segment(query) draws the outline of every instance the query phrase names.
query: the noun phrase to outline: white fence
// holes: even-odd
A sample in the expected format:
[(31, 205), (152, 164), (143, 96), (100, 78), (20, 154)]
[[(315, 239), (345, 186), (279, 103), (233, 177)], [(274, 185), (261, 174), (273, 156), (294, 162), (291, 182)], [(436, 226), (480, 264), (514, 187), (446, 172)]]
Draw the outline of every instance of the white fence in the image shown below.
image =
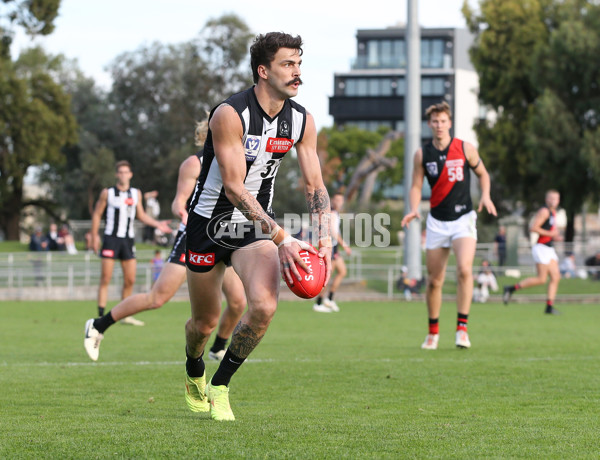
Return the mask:
[[(40, 300), (95, 299), (100, 276), (100, 260), (96, 255), (89, 253), (81, 253), (74, 255), (58, 252), (24, 252), (20, 253), (0, 253), (0, 300), (19, 300), (36, 299)], [(390, 247), (386, 248), (354, 248), (351, 256), (345, 257), (349, 273), (339, 292), (346, 298), (368, 298), (391, 299), (403, 298), (403, 294), (397, 287), (397, 281), (400, 277), (403, 260), (403, 252), (401, 247)], [(153, 250), (137, 251), (138, 269), (134, 292), (147, 292), (151, 285), (151, 270), (150, 261), (154, 254)], [(518, 269), (522, 277), (529, 276), (536, 272), (531, 258), (529, 247), (524, 246), (518, 249), (520, 265)], [(120, 298), (122, 280), (121, 267), (116, 263), (109, 291), (109, 300), (116, 300)], [(493, 244), (479, 244), (477, 248), (477, 258), (495, 261)], [(450, 260), (445, 280), (450, 283), (456, 280), (455, 268)], [(178, 292), (177, 297), (187, 298), (187, 287), (185, 283)], [(166, 247), (162, 252), (165, 258), (170, 250)], [(477, 273), (479, 267), (475, 266), (473, 271)]]

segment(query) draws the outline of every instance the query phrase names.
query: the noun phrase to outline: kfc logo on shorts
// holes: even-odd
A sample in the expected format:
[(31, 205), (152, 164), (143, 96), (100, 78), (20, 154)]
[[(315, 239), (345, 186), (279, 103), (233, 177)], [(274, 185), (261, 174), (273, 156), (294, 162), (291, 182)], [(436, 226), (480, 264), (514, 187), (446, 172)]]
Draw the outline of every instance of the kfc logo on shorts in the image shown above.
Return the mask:
[(102, 256), (105, 257), (114, 257), (114, 250), (110, 249), (103, 249), (101, 253)]
[(188, 259), (190, 264), (200, 266), (211, 266), (215, 264), (215, 253), (202, 254), (196, 253), (192, 251), (188, 251)]
[(293, 147), (293, 143), (290, 139), (284, 138), (269, 138), (267, 142), (266, 151), (272, 153), (285, 153), (289, 151)]

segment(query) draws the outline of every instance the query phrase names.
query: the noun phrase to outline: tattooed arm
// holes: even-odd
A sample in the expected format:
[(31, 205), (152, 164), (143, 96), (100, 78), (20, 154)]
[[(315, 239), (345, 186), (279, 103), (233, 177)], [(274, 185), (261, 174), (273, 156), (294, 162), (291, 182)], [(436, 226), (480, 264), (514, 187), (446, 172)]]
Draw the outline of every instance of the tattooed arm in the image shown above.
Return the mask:
[(304, 136), (301, 142), (297, 144), (297, 148), (298, 159), (305, 185), (305, 194), (310, 215), (312, 220), (314, 231), (318, 239), (319, 255), (323, 257), (326, 264), (327, 272), (325, 284), (328, 282), (331, 272), (331, 252), (332, 246), (330, 220), (330, 214), (331, 210), (329, 196), (323, 181), (319, 158), (317, 152), (317, 133), (314, 119), (311, 114), (307, 114), (306, 126)]

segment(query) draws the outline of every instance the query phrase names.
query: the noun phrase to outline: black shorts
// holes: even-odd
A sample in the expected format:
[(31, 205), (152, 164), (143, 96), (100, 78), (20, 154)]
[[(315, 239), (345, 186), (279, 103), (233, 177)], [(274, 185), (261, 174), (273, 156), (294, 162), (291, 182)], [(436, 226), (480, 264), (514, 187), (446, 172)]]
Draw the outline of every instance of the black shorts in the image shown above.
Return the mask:
[(178, 265), (185, 266), (186, 240), (186, 229), (182, 230), (179, 230), (176, 237), (174, 242), (173, 247), (166, 261), (168, 263), (173, 263)]
[(223, 262), (226, 266), (231, 266), (231, 254), (237, 250), (258, 241), (263, 241), (267, 244), (272, 244), (269, 235), (257, 235), (255, 229), (254, 222), (248, 221), (240, 223), (234, 223), (224, 220), (205, 218), (193, 212), (189, 214), (187, 228), (186, 265), (189, 270), (196, 272), (209, 272), (218, 262)]
[(104, 235), (102, 247), (99, 254), (101, 258), (105, 258), (123, 260), (135, 259), (135, 246), (133, 238), (126, 238), (109, 235)]
[(331, 259), (333, 260), (337, 258), (339, 256), (338, 251), (339, 244), (334, 244), (332, 248), (332, 252)]

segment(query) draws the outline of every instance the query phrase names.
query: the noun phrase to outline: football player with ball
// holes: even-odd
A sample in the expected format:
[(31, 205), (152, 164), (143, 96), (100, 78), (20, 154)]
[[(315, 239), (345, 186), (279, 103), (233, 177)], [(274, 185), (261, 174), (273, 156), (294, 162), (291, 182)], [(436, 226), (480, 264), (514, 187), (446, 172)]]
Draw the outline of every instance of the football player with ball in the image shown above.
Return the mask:
[[(190, 205), (187, 229), (187, 254), (188, 282), (191, 304), (191, 317), (186, 324), (186, 399), (190, 408), (196, 412), (209, 412), (213, 420), (230, 421), (235, 419), (229, 400), (229, 384), (232, 377), (262, 339), (277, 308), (280, 276), (292, 285), (303, 280), (299, 271), (311, 272), (299, 253), (305, 251), (318, 257), (324, 265), (326, 284), (331, 271), (330, 199), (323, 181), (316, 148), (317, 132), (313, 116), (290, 98), (296, 96), (301, 85), (302, 39), (279, 31), (257, 36), (250, 49), (254, 86), (230, 97), (210, 112), (208, 137), (204, 145), (202, 170)], [(318, 249), (291, 236), (273, 221), (270, 205), (273, 197), (275, 177), (282, 161), (288, 161), (292, 147), (296, 149), (298, 164), (304, 180), (306, 200), (315, 225)], [(248, 309), (234, 330), (230, 344), (215, 374), (207, 381), (203, 357), (207, 341), (218, 323), (221, 308), (220, 289), (227, 265), (232, 265), (242, 281), (247, 297)]]

